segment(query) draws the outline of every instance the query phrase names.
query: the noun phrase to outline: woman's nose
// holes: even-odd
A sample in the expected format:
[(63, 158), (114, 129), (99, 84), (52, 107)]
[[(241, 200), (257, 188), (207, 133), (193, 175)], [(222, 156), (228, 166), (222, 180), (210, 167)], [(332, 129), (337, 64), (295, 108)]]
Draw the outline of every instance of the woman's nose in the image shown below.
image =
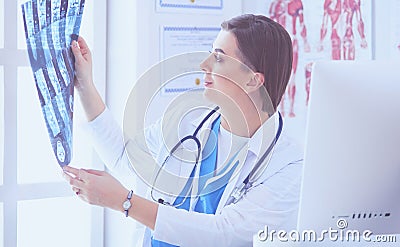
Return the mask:
[(209, 54), (200, 64), (200, 69), (207, 73), (211, 72), (210, 58), (212, 54)]

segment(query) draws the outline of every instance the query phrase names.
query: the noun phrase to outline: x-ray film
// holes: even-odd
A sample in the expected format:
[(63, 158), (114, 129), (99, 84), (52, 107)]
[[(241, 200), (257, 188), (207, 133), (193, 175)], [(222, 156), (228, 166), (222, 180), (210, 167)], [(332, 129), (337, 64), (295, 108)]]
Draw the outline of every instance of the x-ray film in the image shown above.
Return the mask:
[(72, 155), (74, 89), (74, 57), (70, 48), (71, 41), (78, 38), (85, 1), (86, 0), (31, 0), (21, 5), (22, 9), (28, 54), (35, 81), (41, 107), (45, 121), (53, 151), (60, 166), (64, 166), (70, 163)]

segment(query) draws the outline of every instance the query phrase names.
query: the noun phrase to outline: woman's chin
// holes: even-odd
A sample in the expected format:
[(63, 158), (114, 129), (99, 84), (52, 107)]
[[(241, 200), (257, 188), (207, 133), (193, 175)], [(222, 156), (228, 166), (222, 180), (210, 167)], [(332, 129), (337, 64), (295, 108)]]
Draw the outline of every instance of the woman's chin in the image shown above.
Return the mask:
[(215, 90), (211, 88), (205, 87), (205, 91), (204, 89), (203, 94), (204, 99), (210, 102), (218, 105), (217, 101), (218, 97), (218, 92)]
[(226, 106), (230, 104), (236, 105), (236, 103), (232, 101), (232, 98), (218, 90), (211, 88), (205, 88), (205, 89), (203, 92), (203, 96), (205, 100), (213, 104), (217, 105), (221, 107)]

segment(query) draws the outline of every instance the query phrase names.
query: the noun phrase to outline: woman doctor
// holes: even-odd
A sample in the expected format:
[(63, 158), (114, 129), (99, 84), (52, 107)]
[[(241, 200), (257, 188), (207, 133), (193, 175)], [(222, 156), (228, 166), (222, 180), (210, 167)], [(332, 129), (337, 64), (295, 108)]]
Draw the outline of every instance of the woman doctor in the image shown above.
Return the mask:
[[(143, 246), (251, 246), (254, 234), (266, 227), (277, 232), (281, 230), (290, 231), (296, 227), (302, 166), (302, 153), (282, 133), (282, 120), (276, 110), (290, 77), (292, 61), (292, 46), (290, 37), (283, 27), (265, 16), (251, 15), (242, 15), (222, 23), (222, 29), (213, 44), (213, 49), (200, 66), (205, 73), (204, 80), (204, 97), (218, 107), (215, 113), (206, 111), (203, 126), (211, 130), (205, 137), (197, 136), (200, 140), (202, 153), (198, 164), (194, 163), (179, 174), (187, 179), (173, 196), (161, 197), (152, 189), (147, 198), (139, 196), (139, 192), (133, 192), (125, 187), (111, 175), (103, 171), (80, 169), (66, 166), (64, 175), (77, 195), (86, 202), (119, 211), (141, 223), (147, 227)], [(149, 147), (143, 152), (149, 154), (159, 165), (172, 171), (177, 162), (169, 160), (169, 152), (163, 142), (161, 125), (157, 124), (148, 127), (145, 132), (145, 145), (138, 140), (124, 144), (121, 130), (113, 120), (110, 113), (95, 88), (92, 78), (92, 59), (90, 51), (84, 40), (80, 38), (71, 44), (75, 58), (76, 77), (75, 85), (86, 113), (96, 148), (110, 170), (120, 170), (133, 167), (130, 171), (136, 172), (149, 164), (139, 158), (127, 159), (124, 150), (130, 144), (139, 149)], [(268, 167), (242, 189), (243, 197), (231, 197), (236, 188), (242, 185), (260, 159), (264, 159), (261, 163), (268, 163)], [(192, 135), (199, 125), (198, 120), (196, 125), (183, 124), (186, 135)], [(276, 123), (278, 127), (276, 132), (266, 135), (264, 130)], [(215, 180), (224, 181), (222, 185), (211, 188)], [(215, 148), (205, 148), (212, 138)], [(231, 169), (235, 170), (235, 176), (226, 171)], [(273, 106), (267, 106), (265, 96)]]

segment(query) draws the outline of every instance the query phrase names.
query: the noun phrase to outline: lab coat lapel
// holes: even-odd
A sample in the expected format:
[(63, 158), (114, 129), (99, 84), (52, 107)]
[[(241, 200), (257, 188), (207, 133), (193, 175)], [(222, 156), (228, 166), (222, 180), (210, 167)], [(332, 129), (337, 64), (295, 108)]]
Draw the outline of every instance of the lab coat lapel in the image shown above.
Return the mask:
[[(246, 144), (240, 152), (237, 158), (239, 161), (239, 166), (237, 167), (238, 171), (234, 173), (225, 190), (218, 205), (217, 209), (216, 214), (220, 212), (225, 205), (232, 192), (238, 183), (240, 183), (243, 181), (238, 181), (239, 177), (244, 178), (248, 176), (256, 164), (256, 162), (250, 165), (250, 166), (244, 173), (243, 169), (245, 160), (246, 160), (249, 148)], [(276, 133), (276, 128), (279, 124), (279, 119), (275, 113), (267, 122), (263, 124), (261, 129), (259, 129), (260, 133), (255, 134), (262, 134), (262, 142), (261, 147), (259, 151), (260, 154), (257, 156), (261, 156), (271, 143), (275, 137)], [(269, 164), (269, 161), (272, 157), (275, 146), (272, 150), (268, 155), (264, 161), (267, 164)], [(252, 185), (256, 185), (262, 181), (261, 179), (257, 179), (257, 182)], [(264, 169), (260, 173), (264, 173)]]
[[(153, 176), (152, 181), (155, 188), (153, 191), (153, 197), (157, 199), (161, 198), (170, 203), (174, 202), (175, 198), (180, 195), (194, 167), (194, 163), (177, 158), (178, 157), (183, 157), (179, 155), (180, 147), (171, 157), (169, 151), (185, 136), (192, 135), (197, 127), (197, 121), (199, 124), (204, 117), (202, 116), (194, 120), (186, 118), (178, 118), (175, 116), (168, 116), (168, 120), (163, 123), (164, 124), (163, 129), (172, 131), (164, 131), (164, 136), (165, 144), (164, 148), (161, 148), (157, 158), (157, 163), (161, 166), (166, 158), (169, 156), (168, 160), (158, 175), (156, 170)], [(207, 131), (200, 131), (197, 138), (201, 138), (200, 134), (208, 139), (208, 135)], [(177, 126), (180, 126), (179, 133), (183, 133), (181, 136), (177, 136), (175, 131)], [(188, 141), (186, 144), (195, 146), (195, 143)], [(203, 126), (207, 126), (207, 121)], [(155, 179), (156, 175), (158, 179)]]
[[(185, 102), (185, 107), (176, 107), (176, 109), (167, 112), (163, 118), (168, 120), (162, 122), (161, 129), (164, 141), (164, 145), (160, 149), (156, 158), (158, 165), (162, 165), (164, 161), (169, 155), (170, 150), (185, 136), (192, 135), (201, 122), (210, 111), (197, 111), (199, 114), (194, 111), (195, 115), (186, 113), (187, 106)], [(194, 167), (194, 162), (188, 162), (173, 156), (171, 156), (162, 168), (159, 176), (155, 179), (159, 170), (156, 169), (149, 181), (155, 185), (153, 192), (153, 197), (157, 200), (161, 198), (170, 203), (174, 202), (175, 198), (180, 195), (189, 178)], [(217, 113), (211, 116), (205, 123), (197, 135), (197, 137), (201, 143), (201, 147), (203, 148), (207, 139), (210, 132), (204, 130), (208, 130), (212, 123), (219, 114)], [(196, 99), (190, 104), (203, 105), (203, 100), (198, 101)], [(206, 108), (213, 109), (215, 106), (210, 105)], [(194, 145), (196, 143), (188, 141), (190, 142), (185, 144)], [(178, 136), (176, 130), (178, 125), (179, 127)], [(198, 168), (194, 177), (198, 176)], [(201, 157), (199, 157), (199, 161), (201, 161)], [(203, 99), (202, 94), (200, 99)]]
[[(176, 158), (171, 156), (163, 169), (163, 174), (166, 176), (159, 176), (157, 179), (157, 184), (161, 183), (160, 188), (164, 188), (164, 192), (167, 192), (168, 196), (155, 190), (153, 192), (154, 198), (162, 198), (171, 204), (179, 194), (180, 195), (188, 180), (194, 168), (194, 163), (185, 162)], [(171, 121), (167, 123), (171, 129), (174, 126), (189, 127), (183, 131), (184, 136), (192, 135), (204, 118), (209, 113), (208, 110), (205, 114), (193, 120), (183, 119), (181, 124), (175, 123)], [(201, 144), (201, 149), (202, 151), (208, 139), (213, 121), (220, 115), (217, 113), (211, 116), (204, 124), (200, 131), (198, 132), (197, 137)], [(194, 173), (192, 188), (191, 205), (193, 204), (192, 200), (196, 198), (197, 191), (198, 185), (199, 168), (201, 163), (202, 158), (200, 152), (199, 163)], [(170, 152), (166, 149), (164, 149), (159, 153), (158, 162), (161, 165)], [(171, 141), (171, 143), (178, 143), (179, 140), (172, 140), (176, 138), (172, 132), (167, 134), (165, 138)], [(174, 175), (180, 178), (169, 178)], [(166, 129), (169, 129), (167, 126)]]
[[(153, 196), (157, 201), (160, 197), (166, 202), (172, 204), (177, 196), (180, 194), (187, 181), (187, 178), (181, 176), (182, 170), (185, 169), (193, 169), (193, 165), (191, 163), (187, 163), (172, 156), (171, 156), (166, 163), (158, 175), (157, 179), (153, 181), (152, 187), (154, 186), (153, 192)], [(158, 162), (160, 166), (169, 154), (167, 150), (163, 150), (159, 157)], [(153, 179), (157, 176), (156, 172)]]

